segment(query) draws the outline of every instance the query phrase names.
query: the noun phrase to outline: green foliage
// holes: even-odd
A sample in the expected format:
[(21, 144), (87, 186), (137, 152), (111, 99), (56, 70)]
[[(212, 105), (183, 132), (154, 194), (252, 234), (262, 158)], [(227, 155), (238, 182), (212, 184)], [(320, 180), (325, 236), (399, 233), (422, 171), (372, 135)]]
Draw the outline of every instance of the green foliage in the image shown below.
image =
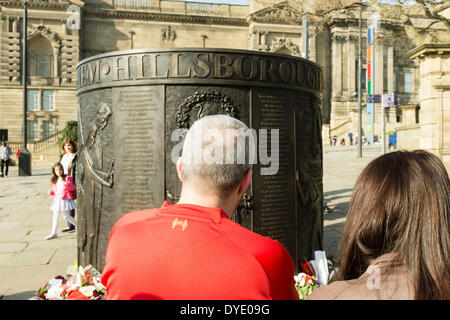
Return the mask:
[(65, 127), (62, 132), (62, 136), (58, 139), (58, 145), (61, 145), (62, 141), (66, 138), (70, 138), (71, 139), (76, 143), (78, 143), (77, 138), (78, 125), (77, 121), (69, 121), (66, 123), (66, 127)]

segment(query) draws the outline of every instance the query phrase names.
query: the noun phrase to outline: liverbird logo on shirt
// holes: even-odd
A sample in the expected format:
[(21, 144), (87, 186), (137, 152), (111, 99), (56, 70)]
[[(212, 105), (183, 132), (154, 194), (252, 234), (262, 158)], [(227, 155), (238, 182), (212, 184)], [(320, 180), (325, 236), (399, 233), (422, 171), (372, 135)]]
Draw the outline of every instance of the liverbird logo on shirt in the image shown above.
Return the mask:
[(181, 221), (176, 218), (175, 218), (172, 223), (172, 229), (173, 229), (178, 225), (180, 225), (182, 227), (182, 231), (183, 231), (187, 228), (188, 224), (187, 220)]

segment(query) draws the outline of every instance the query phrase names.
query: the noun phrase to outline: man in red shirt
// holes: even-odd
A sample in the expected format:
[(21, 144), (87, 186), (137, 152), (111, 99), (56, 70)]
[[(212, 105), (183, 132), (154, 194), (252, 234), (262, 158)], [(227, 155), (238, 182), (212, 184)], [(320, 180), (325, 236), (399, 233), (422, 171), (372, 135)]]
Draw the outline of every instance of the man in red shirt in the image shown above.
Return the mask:
[[(239, 149), (230, 157), (224, 156), (224, 150), (235, 149), (240, 138), (248, 136), (249, 129), (239, 120), (222, 115), (204, 117), (195, 122), (185, 137), (182, 157), (178, 159), (176, 169), (183, 186), (178, 204), (172, 205), (166, 202), (159, 208), (128, 213), (115, 224), (110, 234), (105, 265), (101, 280), (107, 289), (107, 299), (169, 299), (173, 300), (256, 299), (299, 299), (294, 284), (294, 264), (286, 249), (278, 242), (250, 231), (229, 219), (239, 203), (241, 197), (248, 187), (252, 176), (251, 163), (243, 164), (238, 159), (248, 148)], [(236, 135), (230, 139), (230, 132)]]

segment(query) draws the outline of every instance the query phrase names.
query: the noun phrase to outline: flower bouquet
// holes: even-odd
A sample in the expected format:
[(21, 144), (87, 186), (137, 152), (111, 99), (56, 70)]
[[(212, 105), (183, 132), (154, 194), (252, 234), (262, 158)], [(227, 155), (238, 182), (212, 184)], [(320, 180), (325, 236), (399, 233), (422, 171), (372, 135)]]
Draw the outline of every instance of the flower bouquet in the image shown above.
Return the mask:
[(87, 267), (75, 266), (72, 270), (72, 272), (64, 276), (58, 275), (47, 282), (43, 287), (38, 290), (34, 299), (41, 300), (99, 300), (103, 299), (106, 293), (106, 289), (100, 281), (100, 273), (90, 265), (86, 266)]
[(308, 295), (312, 293), (313, 290), (319, 287), (319, 285), (316, 280), (315, 276), (311, 276), (308, 274), (302, 272), (295, 276), (294, 275), (295, 282), (295, 286), (298, 292), (300, 300), (304, 300)]
[(331, 282), (333, 278), (336, 273), (336, 269), (333, 262), (329, 259), (326, 258), (325, 251), (315, 251), (315, 260), (307, 261), (305, 260), (301, 267), (301, 271), (298, 275), (294, 276), (295, 286), (299, 294), (299, 298), (303, 300), (312, 293), (312, 291)]

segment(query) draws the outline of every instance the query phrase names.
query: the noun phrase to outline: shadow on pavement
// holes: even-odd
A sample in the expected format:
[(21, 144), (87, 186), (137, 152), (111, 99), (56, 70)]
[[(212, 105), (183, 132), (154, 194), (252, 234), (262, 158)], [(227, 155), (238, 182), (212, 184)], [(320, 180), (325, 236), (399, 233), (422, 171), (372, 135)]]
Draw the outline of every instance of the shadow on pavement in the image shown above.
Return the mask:
[(34, 296), (36, 293), (36, 291), (24, 291), (26, 292), (21, 292), (9, 295), (2, 296), (1, 295), (0, 300), (27, 300)]
[[(341, 236), (345, 226), (345, 223), (341, 222), (341, 223), (334, 224), (332, 225), (324, 226), (324, 237), (323, 241), (324, 249), (326, 252), (327, 258), (331, 259), (332, 260), (337, 257), (338, 248), (340, 243)], [(341, 231), (338, 233), (337, 229)]]

